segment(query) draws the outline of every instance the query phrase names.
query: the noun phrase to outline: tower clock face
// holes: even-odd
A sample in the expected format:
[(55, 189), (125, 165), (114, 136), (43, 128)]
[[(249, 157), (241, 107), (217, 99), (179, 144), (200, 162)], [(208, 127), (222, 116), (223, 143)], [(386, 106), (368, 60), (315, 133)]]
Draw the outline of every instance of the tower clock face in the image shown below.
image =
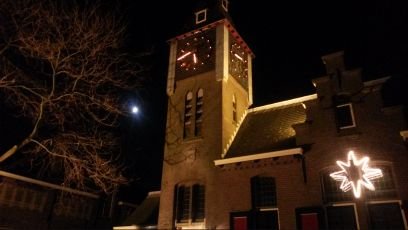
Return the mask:
[(234, 39), (230, 39), (230, 49), (229, 58), (230, 56), (229, 65), (229, 71), (231, 75), (232, 76), (245, 88), (247, 88), (248, 82), (247, 84), (248, 76), (248, 55), (243, 46)]
[(214, 66), (215, 42), (215, 35), (213, 30), (207, 30), (209, 31), (204, 31), (178, 41), (176, 61), (176, 72), (178, 77), (181, 78), (196, 74), (202, 73), (210, 70)]

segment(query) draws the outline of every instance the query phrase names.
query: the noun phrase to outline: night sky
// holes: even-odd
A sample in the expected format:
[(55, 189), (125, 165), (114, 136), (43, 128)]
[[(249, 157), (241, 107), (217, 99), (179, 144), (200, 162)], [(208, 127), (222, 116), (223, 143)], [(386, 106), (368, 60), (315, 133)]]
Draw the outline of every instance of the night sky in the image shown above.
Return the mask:
[[(287, 88), (302, 88), (309, 83), (311, 78), (322, 76), (324, 72), (324, 67), (320, 59), (322, 55), (341, 50), (345, 51), (346, 63), (349, 68), (363, 67), (365, 80), (382, 77), (393, 74), (408, 73), (408, 67), (406, 63), (408, 59), (408, 10), (407, 3), (391, 1), (370, 1), (370, 6), (359, 1), (328, 1), (317, 3), (310, 1), (269, 3), (264, 1), (246, 1), (230, 0), (230, 14), (239, 32), (256, 55), (254, 62), (254, 72), (255, 104), (262, 104), (306, 93), (301, 91), (289, 92)], [(158, 68), (166, 69), (168, 47), (165, 41), (175, 36), (186, 20), (193, 15), (191, 8), (197, 0), (179, 0), (176, 1), (153, 2), (149, 5), (140, 6), (134, 3), (133, 8), (136, 13), (132, 21), (135, 33), (135, 40), (144, 40), (144, 45), (153, 44), (161, 56)], [(166, 71), (162, 72), (155, 78), (165, 80)]]
[[(256, 1), (230, 0), (229, 13), (239, 33), (250, 47), (256, 56), (253, 62), (254, 106), (262, 105), (314, 93), (310, 80), (324, 75), (324, 69), (320, 56), (344, 49), (346, 68), (363, 67), (363, 80), (370, 80), (391, 75), (406, 83), (408, 76), (408, 3), (380, 0), (366, 1), (342, 1), (338, 0), (321, 2), (309, 1)], [(177, 35), (187, 20), (195, 15), (192, 9), (198, 0), (151, 1), (124, 0), (120, 2), (125, 5), (129, 31), (127, 39), (127, 48), (130, 53), (152, 52), (143, 62), (146, 68), (147, 80), (142, 88), (136, 90), (130, 97), (140, 106), (140, 113), (133, 117), (124, 119), (122, 123), (124, 149), (129, 167), (127, 174), (135, 178), (132, 186), (122, 191), (123, 199), (133, 199), (143, 196), (147, 191), (160, 190), (160, 185), (167, 104), (167, 98), (165, 93), (169, 48), (167, 41)], [(399, 85), (408, 89), (407, 85)]]

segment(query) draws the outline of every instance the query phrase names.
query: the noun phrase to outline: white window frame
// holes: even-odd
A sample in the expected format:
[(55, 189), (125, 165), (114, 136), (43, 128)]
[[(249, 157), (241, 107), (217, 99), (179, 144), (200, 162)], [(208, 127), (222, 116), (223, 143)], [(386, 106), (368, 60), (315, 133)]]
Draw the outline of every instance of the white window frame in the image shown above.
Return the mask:
[[(400, 200), (382, 200), (380, 201), (369, 201), (366, 203), (367, 205), (370, 204), (382, 204), (399, 203), (397, 204), (402, 205), (402, 201)], [(406, 219), (405, 214), (403, 209), (400, 209), (402, 217), (404, 224), (405, 229), (408, 229), (408, 224)]]
[(229, 3), (228, 0), (222, 0), (222, 4), (221, 4), (223, 8), (227, 13), (228, 11), (228, 7)]
[(281, 229), (280, 223), (280, 219), (279, 208), (277, 207), (269, 207), (267, 208), (260, 208), (259, 211), (261, 212), (272, 211), (276, 211), (278, 216), (277, 215), (278, 221), (278, 229)]
[[(197, 11), (195, 14), (195, 23), (198, 24), (199, 24), (206, 21), (207, 19), (207, 9), (202, 9), (204, 10)], [(204, 15), (203, 19), (199, 20), (199, 19), (202, 14), (204, 14)]]
[[(355, 219), (356, 220), (357, 230), (359, 230), (360, 229), (358, 217), (358, 212), (356, 207), (356, 203), (350, 202), (346, 202), (342, 203), (334, 203), (330, 205), (327, 205), (326, 208), (331, 206), (332, 207), (336, 207), (349, 206), (353, 206)], [(326, 213), (326, 217), (327, 219), (327, 215)]]
[(355, 117), (354, 115), (354, 111), (352, 103), (345, 103), (347, 104), (337, 105), (336, 108), (337, 108), (349, 106), (352, 120), (352, 125), (346, 126), (339, 126), (339, 129), (345, 129), (352, 128), (356, 127)]

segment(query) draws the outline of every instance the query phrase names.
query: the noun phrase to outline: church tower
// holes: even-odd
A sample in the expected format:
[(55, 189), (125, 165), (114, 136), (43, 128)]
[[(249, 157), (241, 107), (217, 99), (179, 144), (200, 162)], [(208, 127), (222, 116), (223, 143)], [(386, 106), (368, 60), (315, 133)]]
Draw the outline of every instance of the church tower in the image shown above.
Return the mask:
[(219, 188), (217, 184), (217, 169), (214, 164), (214, 160), (222, 158), (248, 108), (252, 103), (252, 59), (254, 55), (234, 27), (228, 13), (228, 0), (209, 0), (200, 2), (192, 14), (187, 28), (184, 32), (169, 41), (170, 47), (167, 86), (168, 106), (160, 206), (159, 217), (159, 229), (188, 228), (213, 228), (216, 220), (214, 209), (219, 201), (217, 195)]

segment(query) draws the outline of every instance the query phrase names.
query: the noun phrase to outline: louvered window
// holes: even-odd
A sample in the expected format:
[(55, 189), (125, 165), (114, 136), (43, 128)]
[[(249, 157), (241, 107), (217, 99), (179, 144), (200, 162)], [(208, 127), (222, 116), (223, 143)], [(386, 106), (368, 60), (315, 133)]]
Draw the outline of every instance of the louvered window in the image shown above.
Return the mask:
[(202, 130), (203, 112), (203, 101), (204, 93), (203, 89), (199, 89), (197, 93), (196, 101), (195, 122), (195, 136), (201, 136), (202, 134)]
[(185, 100), (184, 119), (184, 132), (183, 136), (184, 138), (188, 138), (192, 137), (193, 133), (192, 130), (193, 126), (192, 122), (193, 108), (193, 94), (190, 90), (186, 95)]
[(180, 185), (176, 186), (176, 197), (175, 195), (176, 201), (175, 200), (176, 207), (176, 223), (188, 223), (203, 222), (205, 217), (205, 186), (201, 184), (188, 184), (184, 185)]

